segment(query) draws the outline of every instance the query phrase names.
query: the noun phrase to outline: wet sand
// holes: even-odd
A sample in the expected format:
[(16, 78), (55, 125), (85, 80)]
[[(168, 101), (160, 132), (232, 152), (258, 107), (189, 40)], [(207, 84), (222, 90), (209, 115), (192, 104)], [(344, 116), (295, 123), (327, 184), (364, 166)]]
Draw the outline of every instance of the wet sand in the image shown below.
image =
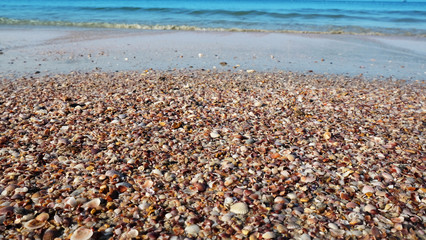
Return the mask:
[(424, 80), (426, 76), (426, 42), (424, 38), (402, 37), (334, 35), (258, 33), (218, 32), (150, 31), (107, 29), (86, 29), (43, 27), (10, 27), (1, 26), (0, 48), (2, 52), (0, 56), (0, 76), (18, 76), (37, 73), (42, 75), (59, 73), (101, 71), (126, 71), (133, 70), (142, 71), (148, 69), (162, 70), (183, 69), (216, 69), (223, 71), (253, 70), (266, 72), (289, 71), (305, 73), (310, 71), (320, 74), (324, 73), (357, 76), (361, 74), (368, 78), (393, 78), (409, 80)]
[(295, 73), (221, 72), (208, 70), (160, 71), (147, 70), (138, 72), (53, 74), (49, 77), (29, 76), (1, 81), (0, 86), (0, 217), (0, 238), (13, 239), (168, 239), (425, 239), (425, 176), (425, 102), (426, 90), (424, 82), (364, 80), (360, 77)]

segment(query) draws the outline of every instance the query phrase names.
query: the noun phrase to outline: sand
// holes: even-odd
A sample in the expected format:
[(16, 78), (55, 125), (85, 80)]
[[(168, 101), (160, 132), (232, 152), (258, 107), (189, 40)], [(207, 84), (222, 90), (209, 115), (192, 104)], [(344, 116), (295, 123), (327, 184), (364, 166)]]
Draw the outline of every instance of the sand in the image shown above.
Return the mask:
[(326, 73), (356, 76), (361, 74), (369, 78), (388, 77), (410, 80), (424, 80), (426, 76), (426, 42), (424, 38), (406, 37), (331, 35), (223, 32), (148, 31), (115, 29), (80, 29), (72, 28), (0, 26), (0, 48), (3, 53), (0, 57), (0, 76), (15, 76), (38, 73), (43, 74), (97, 71), (115, 71), (155, 69), (160, 70), (183, 69), (216, 69), (224, 71), (231, 70), (282, 71)]

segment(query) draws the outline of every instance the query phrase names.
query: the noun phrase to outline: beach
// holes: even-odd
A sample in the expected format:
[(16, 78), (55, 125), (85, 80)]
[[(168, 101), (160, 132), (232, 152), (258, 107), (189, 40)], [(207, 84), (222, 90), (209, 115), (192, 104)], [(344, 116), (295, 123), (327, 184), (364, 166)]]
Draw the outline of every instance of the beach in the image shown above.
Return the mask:
[(96, 1), (76, 0), (2, 1), (0, 19), (0, 239), (89, 240), (163, 239), (168, 240), (211, 239), (294, 239), (298, 240), (339, 239), (426, 239), (426, 139), (426, 5), (425, 1), (237, 0), (100, 0)]
[[(153, 49), (165, 42), (151, 42), (150, 51), (116, 44), (118, 40), (127, 44), (176, 34), (175, 42), (188, 39), (184, 33), (148, 33), (122, 38), (119, 33), (105, 39), (106, 32), (100, 33), (102, 41), (98, 40), (96, 34), (70, 37), (69, 32), (49, 32), (34, 40), (38, 44), (4, 51), (2, 59), (14, 54), (23, 56), (32, 50), (41, 57), (31, 56), (23, 64), (20, 56), (12, 65), (16, 67), (5, 72), (0, 84), (1, 93), (0, 100), (0, 237), (4, 239), (310, 239), (424, 239), (425, 233), (425, 105), (425, 81), (367, 78), (363, 75), (321, 74), (312, 72), (260, 71), (255, 63), (272, 61), (268, 51), (253, 60), (251, 52), (246, 60), (229, 58), (240, 52), (235, 50), (236, 43), (231, 43), (233, 51), (211, 47), (209, 51), (190, 44), (174, 53), (176, 45), (166, 45), (167, 52), (156, 53)], [(257, 42), (269, 37), (320, 42), (331, 39), (308, 36), (276, 36), (256, 34), (247, 39), (239, 35), (237, 40)], [(205, 37), (214, 35), (216, 39), (229, 40), (234, 34), (188, 33)], [(326, 61), (335, 56), (316, 55), (312, 68)], [(134, 55), (138, 61), (149, 56), (154, 60), (140, 62), (140, 66), (128, 65)], [(98, 63), (112, 61), (95, 70), (90, 59)], [(341, 36), (356, 42), (358, 37)], [(366, 62), (370, 63), (371, 55), (365, 54)], [(346, 65), (337, 61), (332, 65)]]

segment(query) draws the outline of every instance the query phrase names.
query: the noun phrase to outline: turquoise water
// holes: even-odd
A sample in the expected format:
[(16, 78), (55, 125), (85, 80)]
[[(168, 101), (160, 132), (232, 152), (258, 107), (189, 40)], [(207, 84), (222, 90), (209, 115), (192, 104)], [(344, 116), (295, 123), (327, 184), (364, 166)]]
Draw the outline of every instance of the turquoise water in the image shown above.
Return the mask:
[(88, 27), (155, 29), (197, 30), (232, 31), (257, 31), (343, 33), (401, 35), (409, 35), (426, 36), (426, 1), (344, 1), (261, 0), (168, 0), (164, 1), (148, 0), (16, 0), (1, 0), (0, 5), (0, 25), (42, 25)]

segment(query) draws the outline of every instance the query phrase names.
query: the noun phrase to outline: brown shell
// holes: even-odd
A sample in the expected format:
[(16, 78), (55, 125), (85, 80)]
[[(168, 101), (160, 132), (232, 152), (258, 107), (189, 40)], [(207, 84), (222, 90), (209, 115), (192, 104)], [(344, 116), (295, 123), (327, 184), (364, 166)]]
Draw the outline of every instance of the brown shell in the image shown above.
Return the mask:
[(87, 240), (91, 238), (93, 234), (93, 230), (83, 227), (81, 227), (79, 228), (73, 232), (72, 236), (71, 236), (70, 240)]
[(41, 222), (43, 221), (38, 221), (37, 219), (33, 219), (25, 223), (24, 224), (23, 226), (28, 229), (33, 230), (41, 228), (45, 225), (46, 222), (45, 221)]

